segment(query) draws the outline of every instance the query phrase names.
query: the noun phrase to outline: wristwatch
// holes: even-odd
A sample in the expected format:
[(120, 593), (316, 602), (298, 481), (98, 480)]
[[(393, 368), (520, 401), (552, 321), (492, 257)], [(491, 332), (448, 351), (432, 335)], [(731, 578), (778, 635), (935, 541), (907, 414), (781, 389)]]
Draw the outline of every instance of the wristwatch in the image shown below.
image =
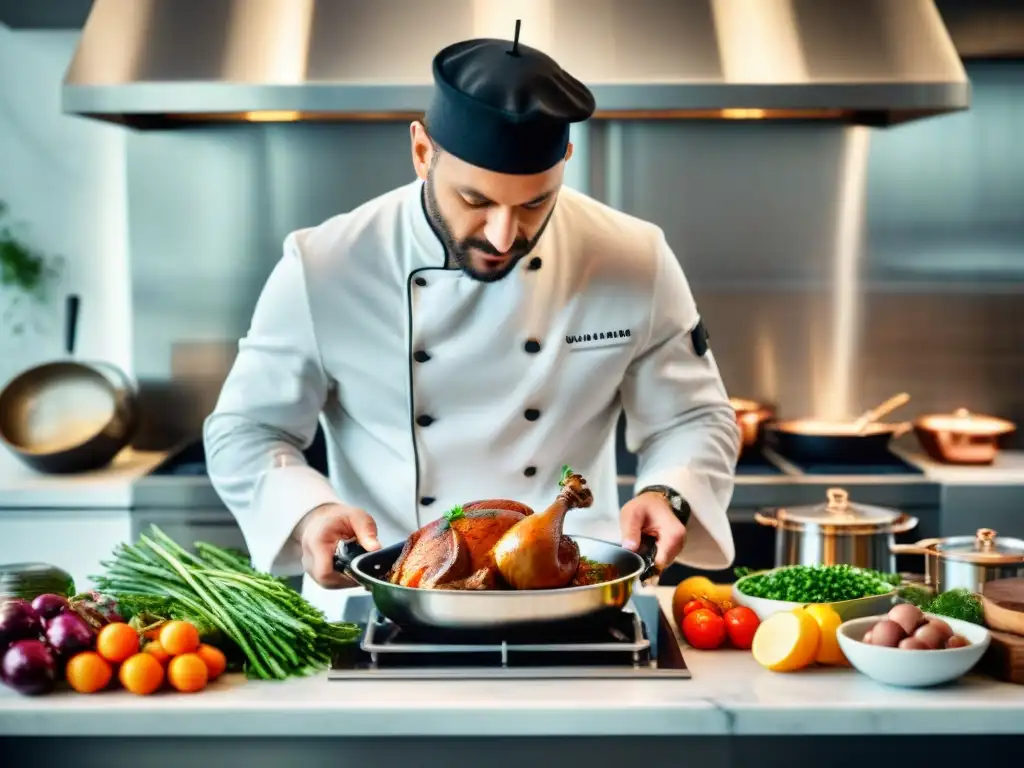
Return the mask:
[(677, 518), (684, 526), (688, 525), (691, 514), (691, 508), (687, 501), (676, 491), (668, 486), (660, 485), (653, 485), (645, 487), (638, 492), (637, 495), (650, 492), (662, 495), (668, 502)]

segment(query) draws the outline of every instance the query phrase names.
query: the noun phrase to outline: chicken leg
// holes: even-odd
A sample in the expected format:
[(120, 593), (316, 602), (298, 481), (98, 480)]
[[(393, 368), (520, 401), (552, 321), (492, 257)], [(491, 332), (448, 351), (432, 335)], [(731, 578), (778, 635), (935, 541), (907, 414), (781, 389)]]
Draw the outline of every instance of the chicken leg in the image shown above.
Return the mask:
[(544, 511), (524, 518), (511, 527), (498, 541), (494, 548), (494, 559), (501, 576), (510, 587), (517, 590), (558, 588), (568, 585), (576, 574), (580, 558), (579, 549), (575, 542), (563, 535), (565, 514), (571, 509), (589, 507), (593, 502), (593, 496), (583, 477), (565, 465), (560, 483), (561, 491), (555, 501)]

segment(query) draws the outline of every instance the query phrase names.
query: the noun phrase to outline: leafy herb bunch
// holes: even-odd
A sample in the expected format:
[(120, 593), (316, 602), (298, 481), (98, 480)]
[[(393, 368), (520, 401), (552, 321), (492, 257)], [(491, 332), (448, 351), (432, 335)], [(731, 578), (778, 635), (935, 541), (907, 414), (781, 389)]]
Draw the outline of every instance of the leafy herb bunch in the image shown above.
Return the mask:
[(0, 200), (0, 286), (13, 287), (36, 298), (43, 298), (47, 279), (57, 277), (60, 271), (60, 257), (50, 260), (20, 238), (11, 224), (5, 223), (8, 213), (7, 205)]

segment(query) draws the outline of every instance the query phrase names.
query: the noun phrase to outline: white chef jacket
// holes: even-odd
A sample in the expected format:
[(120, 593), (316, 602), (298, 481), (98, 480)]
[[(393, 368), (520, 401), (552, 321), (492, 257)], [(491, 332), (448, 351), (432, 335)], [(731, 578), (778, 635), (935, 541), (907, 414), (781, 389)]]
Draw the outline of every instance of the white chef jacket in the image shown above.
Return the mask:
[[(613, 209), (575, 190), (562, 188), (551, 220), (537, 247), (504, 279), (491, 283), (475, 281), (455, 267), (446, 268), (446, 251), (427, 220), (422, 201), (422, 182), (415, 181), (313, 227), (288, 234), (282, 256), (267, 281), (216, 406), (203, 428), (210, 479), (241, 527), (255, 567), (281, 574), (301, 573), (301, 551), (291, 535), (299, 520), (314, 507), (336, 501), (362, 507), (376, 519), (381, 545), (395, 544), (455, 504), (495, 497), (516, 499), (540, 511), (554, 501), (563, 464), (584, 475), (595, 496), (593, 507), (568, 513), (565, 532), (620, 540), (614, 430), (622, 408), (626, 411), (628, 447), (638, 453), (637, 488), (658, 484), (678, 490), (693, 509), (681, 562), (709, 569), (728, 567), (735, 555), (727, 513), (741, 437), (712, 352), (698, 355), (691, 333), (701, 319), (680, 265), (658, 227)], [(329, 478), (308, 467), (301, 452), (312, 441), (319, 420), (328, 446)], [(324, 607), (323, 594), (307, 576), (304, 593)]]

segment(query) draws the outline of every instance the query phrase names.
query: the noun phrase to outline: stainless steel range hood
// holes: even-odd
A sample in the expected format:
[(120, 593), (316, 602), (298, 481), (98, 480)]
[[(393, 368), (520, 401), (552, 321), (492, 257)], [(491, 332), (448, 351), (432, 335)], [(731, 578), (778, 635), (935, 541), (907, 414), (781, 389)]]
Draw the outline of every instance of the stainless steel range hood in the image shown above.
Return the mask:
[(407, 119), (423, 112), (431, 95), (430, 66), (433, 53), (452, 41), (473, 37), (512, 37), (515, 19), (522, 18), (522, 42), (545, 50), (595, 91), (599, 118), (757, 118), (826, 119), (882, 126), (969, 107), (970, 87), (961, 62), (932, 0), (95, 0), (63, 87), (63, 111), (139, 127), (164, 126), (189, 122)]

